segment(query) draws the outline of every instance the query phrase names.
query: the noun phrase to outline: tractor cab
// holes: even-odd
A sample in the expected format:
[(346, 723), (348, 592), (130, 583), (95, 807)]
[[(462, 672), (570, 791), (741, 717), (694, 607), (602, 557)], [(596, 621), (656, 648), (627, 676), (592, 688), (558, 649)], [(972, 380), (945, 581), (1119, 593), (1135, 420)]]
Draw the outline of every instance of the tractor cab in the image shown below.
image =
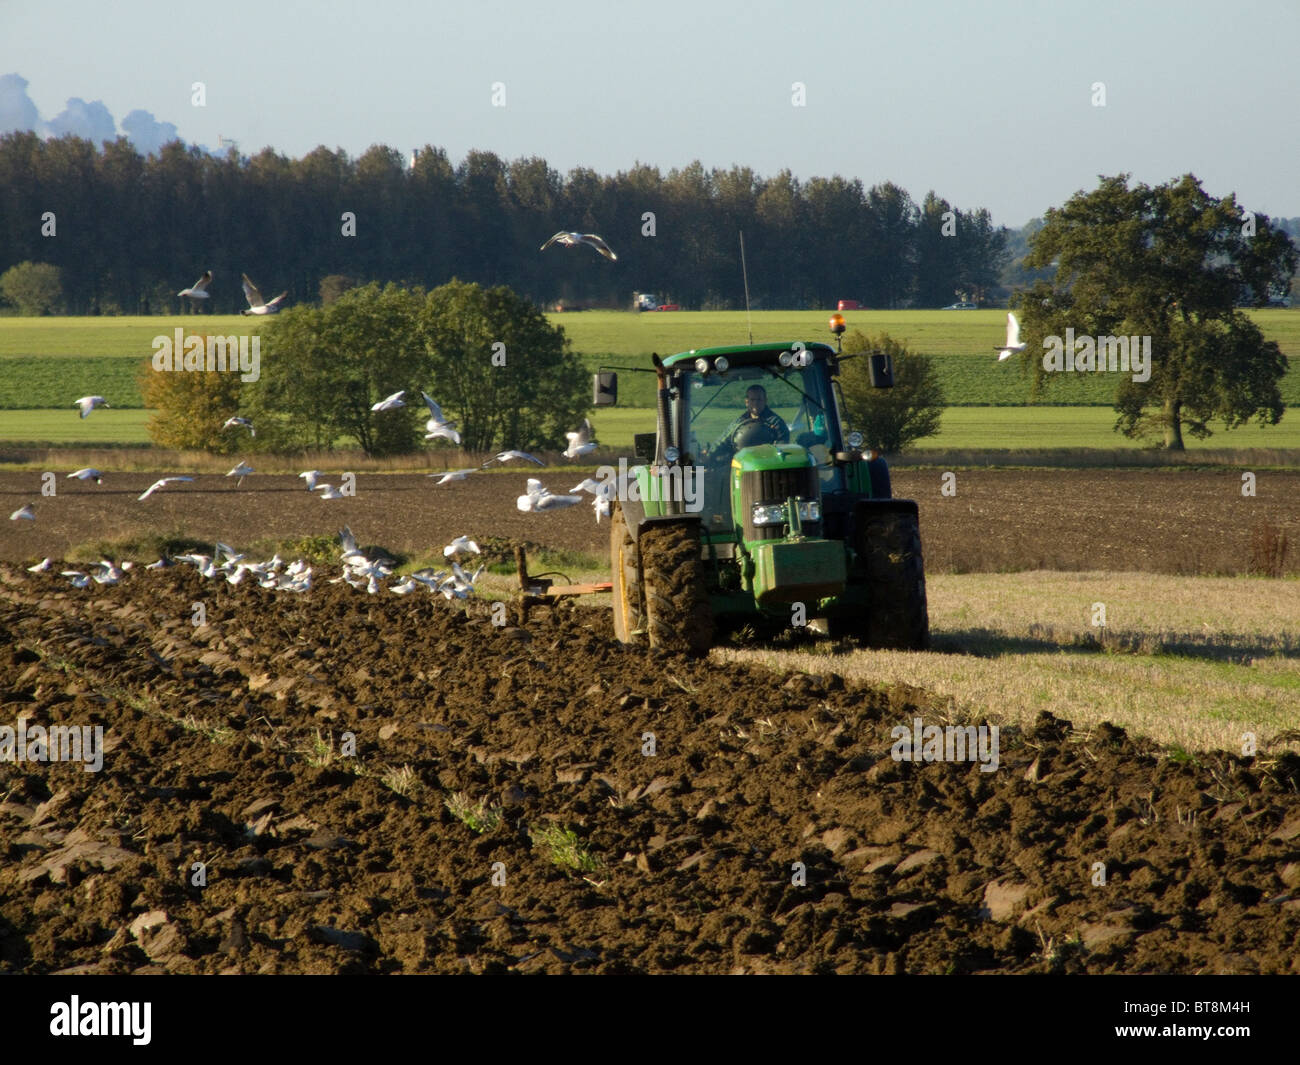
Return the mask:
[[(891, 499), (887, 466), (875, 452), (863, 453), (861, 434), (847, 430), (837, 378), (843, 356), (827, 344), (796, 342), (696, 349), (652, 361), (658, 381), (654, 432), (635, 435), (636, 456), (644, 461), (612, 508), (611, 545), (616, 633), (625, 643), (648, 637), (650, 645), (705, 650), (716, 616), (754, 613), (807, 615), (824, 630), (856, 634), (881, 645), (923, 647), (928, 633), (915, 502)], [(611, 371), (596, 374), (594, 401), (599, 407), (617, 402), (617, 378)], [(892, 368), (886, 354), (869, 354), (870, 381), (875, 387), (892, 387)]]

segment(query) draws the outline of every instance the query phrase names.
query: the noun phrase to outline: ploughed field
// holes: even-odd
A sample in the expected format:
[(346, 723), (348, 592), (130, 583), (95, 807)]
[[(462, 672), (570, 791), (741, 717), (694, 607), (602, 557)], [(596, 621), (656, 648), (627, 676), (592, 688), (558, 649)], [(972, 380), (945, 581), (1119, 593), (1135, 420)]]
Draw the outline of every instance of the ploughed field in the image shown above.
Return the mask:
[[(1080, 730), (1044, 714), (1032, 728), (1001, 730), (998, 763), (894, 761), (892, 729), (947, 724), (948, 705), (919, 689), (848, 684), (830, 672), (781, 677), (755, 667), (640, 652), (616, 644), (608, 611), (566, 607), (495, 616), (486, 601), (369, 594), (326, 581), (338, 567), (318, 566), (314, 588), (298, 595), (203, 580), (191, 567), (129, 574), (118, 586), (81, 589), (18, 564), (152, 531), (245, 545), (333, 533), (343, 524), (391, 551), (433, 555), (455, 535), (525, 539), (551, 548), (601, 553), (608, 535), (587, 506), (533, 517), (515, 510), (523, 473), (480, 475), (440, 489), (420, 475), (358, 475), (356, 498), (324, 503), (289, 477), (251, 477), (239, 491), (212, 474), (136, 502), (153, 474), (122, 474), (42, 500), (35, 472), (0, 475), (10, 511), (35, 498), (37, 521), (8, 523), (0, 540), (0, 727), (102, 725), (106, 750), (96, 773), (75, 762), (0, 762), (0, 972), (154, 972), (1300, 972), (1300, 760), (1280, 741), (1252, 757), (1164, 750), (1108, 726)], [(928, 564), (934, 570), (1053, 568), (1247, 573), (1255, 523), (1300, 536), (1299, 475), (1260, 472), (1256, 499), (1242, 499), (1238, 472), (957, 471), (957, 495), (940, 496), (940, 470), (895, 472), (895, 494), (917, 497)], [(563, 492), (583, 476), (539, 471), (548, 487)]]
[[(495, 627), (485, 602), (460, 610), (435, 597), (370, 596), (324, 583), (299, 596), (214, 585), (187, 569), (131, 574), (119, 586), (82, 593), (7, 565), (0, 567), (0, 694), (3, 721), (104, 726), (106, 751), (98, 773), (76, 764), (0, 764), (0, 965), (7, 971), (339, 972), (584, 971), (607, 972), (1300, 972), (1300, 760), (1290, 753), (1243, 762), (1218, 754), (1180, 760), (1107, 726), (1084, 733), (1046, 715), (1025, 733), (1003, 732), (996, 773), (975, 763), (895, 762), (890, 729), (944, 718), (921, 690), (852, 688), (830, 674), (791, 676), (627, 650), (616, 644), (605, 612), (540, 608)], [(207, 626), (191, 625), (193, 602), (207, 603)]]
[[(893, 494), (918, 500), (926, 567), (933, 572), (993, 572), (1035, 569), (1136, 571), (1208, 575), (1250, 574), (1262, 538), (1287, 536), (1283, 573), (1300, 574), (1300, 472), (1259, 470), (1253, 497), (1243, 497), (1240, 470), (955, 470), (955, 495), (942, 495), (943, 470), (893, 470)], [(100, 543), (168, 533), (210, 543), (220, 540), (239, 548), (282, 544), (307, 536), (332, 536), (346, 523), (363, 540), (412, 557), (436, 553), (456, 535), (513, 538), (604, 558), (608, 549), (608, 524), (597, 525), (589, 504), (539, 515), (520, 513), (513, 503), (533, 475), (556, 493), (566, 492), (591, 472), (534, 468), (477, 474), (440, 488), (424, 474), (357, 474), (355, 497), (326, 502), (305, 490), (304, 482), (290, 475), (250, 475), (242, 488), (220, 474), (199, 474), (193, 484), (171, 485), (142, 502), (136, 498), (162, 473), (107, 473), (102, 485), (67, 480), (59, 470), (57, 497), (42, 498), (38, 471), (0, 473), (0, 508), (6, 514), (34, 500), (37, 520), (8, 523), (0, 532), (0, 561), (18, 562), (83, 555)], [(321, 480), (340, 483), (335, 470)]]

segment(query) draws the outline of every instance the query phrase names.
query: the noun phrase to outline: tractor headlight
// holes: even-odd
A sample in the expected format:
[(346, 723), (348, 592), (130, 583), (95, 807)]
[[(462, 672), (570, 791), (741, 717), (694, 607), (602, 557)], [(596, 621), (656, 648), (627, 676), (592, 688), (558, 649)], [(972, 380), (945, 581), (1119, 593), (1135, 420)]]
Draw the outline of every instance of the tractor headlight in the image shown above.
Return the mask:
[[(759, 503), (752, 507), (752, 524), (757, 527), (781, 525), (786, 523), (787, 513), (786, 503)], [(820, 501), (802, 501), (798, 503), (800, 520), (815, 522), (821, 520)]]

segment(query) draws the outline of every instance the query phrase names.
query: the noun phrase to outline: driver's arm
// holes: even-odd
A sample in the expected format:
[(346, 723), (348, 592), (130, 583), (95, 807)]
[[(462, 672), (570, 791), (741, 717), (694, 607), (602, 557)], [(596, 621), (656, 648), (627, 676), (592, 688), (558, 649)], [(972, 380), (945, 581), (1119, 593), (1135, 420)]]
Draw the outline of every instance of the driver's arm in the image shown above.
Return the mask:
[(789, 443), (790, 439), (790, 433), (789, 428), (781, 417), (769, 408), (769, 414), (771, 415), (770, 426), (777, 436), (775, 443)]

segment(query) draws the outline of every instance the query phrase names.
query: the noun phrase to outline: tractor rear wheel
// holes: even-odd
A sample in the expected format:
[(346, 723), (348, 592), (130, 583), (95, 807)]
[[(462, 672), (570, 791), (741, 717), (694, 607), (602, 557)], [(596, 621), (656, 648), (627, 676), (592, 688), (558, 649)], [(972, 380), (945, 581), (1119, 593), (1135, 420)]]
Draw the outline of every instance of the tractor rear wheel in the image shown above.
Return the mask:
[(870, 514), (858, 542), (863, 545), (870, 602), (865, 618), (856, 626), (858, 636), (872, 647), (923, 651), (929, 644), (928, 615), (922, 552), (917, 515), (913, 512), (892, 509)]
[(642, 644), (646, 643), (645, 608), (640, 559), (636, 539), (629, 527), (621, 504), (615, 501), (611, 514), (611, 540), (610, 555), (614, 624), (616, 638), (624, 644)]
[(695, 654), (706, 654), (712, 643), (714, 625), (706, 578), (706, 569), (701, 556), (700, 526), (698, 522), (676, 523), (651, 524), (642, 531), (639, 540), (645, 600), (645, 614), (651, 648)]

